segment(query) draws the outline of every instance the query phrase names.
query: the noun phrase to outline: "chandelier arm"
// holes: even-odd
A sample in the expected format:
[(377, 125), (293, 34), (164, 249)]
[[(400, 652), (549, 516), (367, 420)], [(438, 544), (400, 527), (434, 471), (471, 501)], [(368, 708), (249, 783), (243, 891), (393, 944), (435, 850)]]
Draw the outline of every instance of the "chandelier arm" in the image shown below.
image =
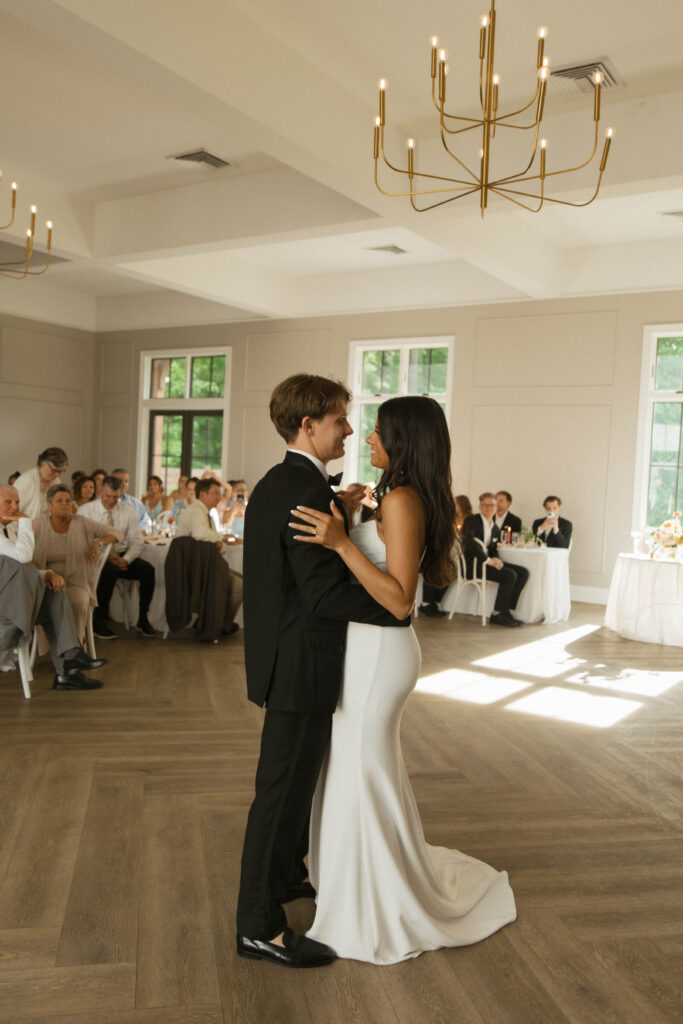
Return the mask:
[[(416, 212), (427, 212), (437, 207), (441, 206), (478, 191), (478, 187), (460, 193), (447, 199), (441, 200), (422, 208), (417, 207), (413, 201), (411, 195), (411, 204)], [(427, 193), (414, 193), (415, 195), (424, 194), (429, 194)]]
[(537, 152), (538, 144), (539, 125), (537, 123), (536, 127), (532, 152), (528, 163), (524, 170), (514, 175), (510, 175), (500, 179), (498, 179), (492, 184), (497, 185), (507, 182), (512, 181), (527, 180), (522, 176), (526, 176), (533, 163)]
[(590, 156), (578, 166), (555, 171), (546, 172), (548, 177), (572, 172), (583, 168), (591, 162), (595, 156), (597, 151), (598, 135), (598, 122), (595, 122), (594, 144)]
[[(470, 182), (445, 176), (432, 175), (425, 172), (413, 171), (413, 175), (433, 179), (433, 180), (449, 182), (460, 185), (470, 185)], [(382, 156), (387, 167), (398, 174), (405, 175), (410, 175), (409, 171), (395, 166), (387, 159), (382, 148)], [(464, 168), (471, 174), (468, 168)]]
[(480, 181), (477, 175), (474, 174), (455, 154), (451, 152), (447, 144), (444, 134), (445, 129), (442, 122), (440, 126), (441, 130), (441, 137), (444, 148), (448, 155), (458, 163), (470, 176), (480, 186)]
[[(384, 195), (388, 197), (402, 197), (414, 195), (428, 195), (454, 191), (452, 185), (470, 186), (471, 182), (461, 181), (457, 179), (441, 178), (430, 175), (421, 175), (419, 176), (432, 178), (435, 180), (448, 181), (452, 183), (451, 187), (426, 189), (395, 193), (389, 192), (383, 189), (379, 182), (377, 162), (375, 165), (375, 183), (378, 190)], [(469, 194), (478, 190), (480, 186), (478, 184), (473, 187), (470, 187), (463, 195)], [(408, 171), (399, 171), (397, 172), (406, 175)], [(413, 172), (416, 177), (420, 172)]]
[(530, 101), (526, 105), (511, 113), (504, 115), (500, 115), (494, 119), (497, 125), (502, 126), (501, 119), (517, 116), (530, 108), (536, 100), (538, 96), (540, 84), (540, 80), (537, 80), (537, 84), (536, 89)]
[(539, 205), (535, 208), (520, 201), (512, 198), (512, 196), (507, 195), (495, 188), (491, 186), (490, 189), (501, 198), (505, 199), (526, 210), (535, 213), (540, 211), (546, 198), (543, 196), (539, 196), (531, 194), (521, 193), (515, 193), (518, 194), (523, 194), (539, 201)]
[(480, 120), (472, 123), (463, 128), (457, 129), (449, 129), (444, 123), (443, 129), (447, 134), (452, 135), (459, 134), (473, 129), (474, 128), (480, 128), (483, 126), (484, 122)]

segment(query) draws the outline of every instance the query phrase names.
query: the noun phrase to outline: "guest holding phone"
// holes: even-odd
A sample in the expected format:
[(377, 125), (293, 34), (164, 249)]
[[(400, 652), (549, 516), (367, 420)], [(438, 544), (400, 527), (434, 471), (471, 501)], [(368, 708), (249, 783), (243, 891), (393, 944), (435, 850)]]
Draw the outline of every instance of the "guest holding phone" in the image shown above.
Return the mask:
[(545, 542), (546, 546), (558, 548), (569, 548), (573, 529), (572, 522), (560, 516), (561, 500), (558, 496), (550, 495), (544, 500), (543, 505), (546, 513), (545, 518), (539, 518), (533, 521), (533, 533)]

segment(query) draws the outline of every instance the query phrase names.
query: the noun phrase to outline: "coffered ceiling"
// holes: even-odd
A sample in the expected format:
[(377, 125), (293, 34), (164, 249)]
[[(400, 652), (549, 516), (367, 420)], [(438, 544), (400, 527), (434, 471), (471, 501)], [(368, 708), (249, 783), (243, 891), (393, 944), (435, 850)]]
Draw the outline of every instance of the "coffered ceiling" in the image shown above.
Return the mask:
[[(289, 0), (33, 0), (0, 0), (2, 110), (0, 220), (9, 204), (9, 181), (19, 181), (19, 214), (15, 227), (0, 234), (0, 244), (21, 243), (29, 201), (55, 222), (54, 251), (63, 261), (35, 281), (0, 282), (0, 310), (100, 330), (451, 305), (682, 287), (683, 281), (683, 208), (683, 8), (679, 0), (623, 1), (617, 8), (604, 0), (499, 0), (497, 50), (502, 107), (523, 99), (534, 83), (537, 25), (548, 24), (553, 67), (607, 58), (620, 84), (603, 94), (603, 124), (614, 124), (616, 134), (600, 198), (586, 209), (550, 208), (535, 216), (494, 199), (483, 222), (475, 198), (420, 216), (401, 200), (380, 197), (372, 180), (372, 130), (379, 75), (388, 77), (389, 149), (402, 162), (407, 135), (417, 137), (421, 161), (437, 160), (429, 93), (429, 37), (436, 32), (450, 51), (449, 97), (464, 114), (474, 109), (479, 18), (487, 5), (479, 1), (409, 3), (405, 0)], [(550, 141), (549, 160), (577, 162), (591, 145), (592, 96), (567, 97), (550, 90), (543, 127)], [(174, 162), (169, 156), (203, 148), (230, 163), (220, 170)], [(567, 177), (560, 197), (578, 201), (591, 195), (594, 174)]]

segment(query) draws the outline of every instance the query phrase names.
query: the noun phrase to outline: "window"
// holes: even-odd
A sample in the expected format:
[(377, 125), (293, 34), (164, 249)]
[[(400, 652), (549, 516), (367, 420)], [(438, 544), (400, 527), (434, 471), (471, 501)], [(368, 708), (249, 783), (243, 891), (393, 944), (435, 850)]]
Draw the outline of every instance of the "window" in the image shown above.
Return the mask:
[(635, 492), (636, 526), (657, 526), (676, 511), (683, 511), (683, 325), (676, 325), (670, 328), (647, 328), (644, 347), (639, 436), (640, 453)]
[(379, 405), (388, 398), (400, 395), (427, 395), (437, 400), (448, 417), (450, 404), (450, 370), (454, 341), (453, 337), (399, 339), (377, 342), (354, 342), (351, 346), (351, 374), (353, 397), (350, 419), (354, 432), (348, 443), (346, 481), (377, 482), (380, 474), (370, 463), (369, 451), (364, 439), (373, 431)]
[(227, 438), (226, 433), (229, 386), (229, 351), (213, 349), (187, 353), (142, 353), (139, 446), (139, 464), (146, 476), (138, 481), (138, 490), (143, 489), (148, 477), (153, 474), (162, 478), (166, 494), (175, 488), (180, 475), (200, 475), (207, 469), (224, 477), (227, 460)]

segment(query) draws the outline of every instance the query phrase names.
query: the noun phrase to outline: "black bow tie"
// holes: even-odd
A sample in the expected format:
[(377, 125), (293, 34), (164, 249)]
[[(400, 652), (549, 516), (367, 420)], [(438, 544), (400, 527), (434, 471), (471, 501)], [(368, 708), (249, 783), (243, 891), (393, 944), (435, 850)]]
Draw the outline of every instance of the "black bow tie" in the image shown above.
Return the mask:
[(336, 474), (332, 474), (328, 475), (328, 483), (331, 487), (340, 485), (343, 474), (343, 472)]

